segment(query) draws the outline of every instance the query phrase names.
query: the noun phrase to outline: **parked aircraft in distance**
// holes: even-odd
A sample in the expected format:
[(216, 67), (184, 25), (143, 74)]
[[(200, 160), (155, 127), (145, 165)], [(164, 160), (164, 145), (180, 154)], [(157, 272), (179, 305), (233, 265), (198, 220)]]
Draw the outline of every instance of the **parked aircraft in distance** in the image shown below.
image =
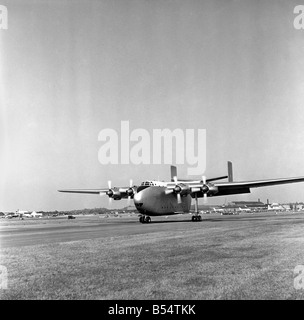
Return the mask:
[(42, 213), (38, 213), (34, 211), (31, 213), (31, 216), (34, 218), (38, 217), (42, 217), (44, 215)]
[(31, 212), (27, 211), (17, 210), (16, 213), (16, 217), (23, 218), (21, 217), (31, 218), (42, 217), (43, 215), (42, 213), (38, 213), (34, 211), (30, 213)]
[[(110, 200), (133, 199), (137, 210), (141, 213), (140, 220), (141, 223), (149, 223), (152, 216), (170, 215), (190, 212), (191, 202), (193, 197), (195, 200), (195, 211), (192, 217), (192, 221), (199, 221), (202, 219), (198, 210), (198, 198), (203, 197), (205, 202), (208, 197), (249, 193), (251, 188), (255, 188), (289, 183), (304, 182), (304, 177), (284, 178), (264, 180), (233, 182), (232, 162), (228, 161), (228, 176), (223, 176), (207, 179), (203, 175), (201, 180), (191, 180), (179, 179), (177, 176), (177, 170), (175, 166), (171, 166), (171, 181), (167, 182), (159, 181), (144, 181), (138, 186), (134, 186), (131, 179), (129, 187), (112, 187), (111, 181), (108, 181), (108, 188), (96, 189), (69, 189), (57, 190), (61, 192), (87, 194), (94, 194), (107, 195)], [(219, 182), (217, 181), (228, 178), (228, 182)]]
[(214, 206), (213, 211), (216, 212), (224, 212), (224, 209), (222, 208), (215, 208)]
[(247, 207), (243, 208), (239, 207), (240, 208), (237, 210), (241, 211), (249, 212), (252, 210), (249, 208), (245, 208)]
[(274, 203), (270, 205), (269, 204), (267, 210), (270, 211), (285, 211), (285, 208), (281, 205), (277, 203)]

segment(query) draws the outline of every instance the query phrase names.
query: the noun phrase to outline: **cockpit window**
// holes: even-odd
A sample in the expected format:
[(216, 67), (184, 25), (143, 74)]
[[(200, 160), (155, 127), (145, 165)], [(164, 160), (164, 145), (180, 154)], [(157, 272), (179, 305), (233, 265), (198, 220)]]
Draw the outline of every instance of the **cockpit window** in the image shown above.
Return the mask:
[(145, 181), (144, 183), (143, 181), (141, 185), (144, 186), (149, 186), (154, 185), (149, 181)]

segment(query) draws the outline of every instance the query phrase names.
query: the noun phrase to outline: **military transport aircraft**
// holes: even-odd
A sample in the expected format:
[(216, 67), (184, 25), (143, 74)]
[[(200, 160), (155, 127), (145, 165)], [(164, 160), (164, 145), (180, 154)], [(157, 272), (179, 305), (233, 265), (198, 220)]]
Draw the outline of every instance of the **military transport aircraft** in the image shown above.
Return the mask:
[[(110, 200), (133, 199), (136, 207), (141, 214), (139, 222), (143, 223), (151, 223), (151, 216), (171, 215), (190, 212), (191, 202), (193, 197), (195, 200), (195, 211), (192, 217), (192, 221), (201, 221), (202, 219), (198, 211), (198, 198), (203, 197), (205, 202), (208, 197), (239, 194), (250, 193), (250, 188), (254, 188), (268, 186), (291, 183), (304, 182), (304, 177), (284, 178), (264, 180), (233, 182), (232, 162), (228, 161), (228, 176), (222, 176), (209, 179), (202, 175), (202, 180), (186, 180), (177, 178), (177, 170), (175, 166), (171, 166), (171, 181), (167, 182), (161, 181), (144, 181), (138, 186), (134, 186), (131, 179), (129, 187), (112, 187), (111, 181), (108, 181), (108, 188), (96, 189), (73, 189), (57, 190), (61, 192), (87, 194), (94, 194), (107, 195)], [(216, 181), (228, 178), (228, 182), (218, 182)]]

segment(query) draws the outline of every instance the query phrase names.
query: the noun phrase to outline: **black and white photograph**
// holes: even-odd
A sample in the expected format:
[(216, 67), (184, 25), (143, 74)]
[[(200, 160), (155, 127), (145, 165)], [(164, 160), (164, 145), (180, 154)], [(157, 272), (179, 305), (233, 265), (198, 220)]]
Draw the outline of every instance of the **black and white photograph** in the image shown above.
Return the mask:
[(107, 303), (103, 315), (141, 317), (203, 315), (202, 300), (304, 300), (304, 1), (292, 0), (6, 0), (0, 0), (0, 300), (101, 300)]

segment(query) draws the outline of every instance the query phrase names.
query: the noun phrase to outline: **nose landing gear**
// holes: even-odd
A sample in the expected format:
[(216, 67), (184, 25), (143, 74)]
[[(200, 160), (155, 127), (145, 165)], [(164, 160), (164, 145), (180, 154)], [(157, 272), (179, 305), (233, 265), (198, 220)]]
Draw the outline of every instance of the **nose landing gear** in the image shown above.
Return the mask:
[(148, 216), (143, 216), (145, 215), (141, 216), (140, 215), (139, 221), (142, 223), (150, 223), (151, 222), (151, 218)]

